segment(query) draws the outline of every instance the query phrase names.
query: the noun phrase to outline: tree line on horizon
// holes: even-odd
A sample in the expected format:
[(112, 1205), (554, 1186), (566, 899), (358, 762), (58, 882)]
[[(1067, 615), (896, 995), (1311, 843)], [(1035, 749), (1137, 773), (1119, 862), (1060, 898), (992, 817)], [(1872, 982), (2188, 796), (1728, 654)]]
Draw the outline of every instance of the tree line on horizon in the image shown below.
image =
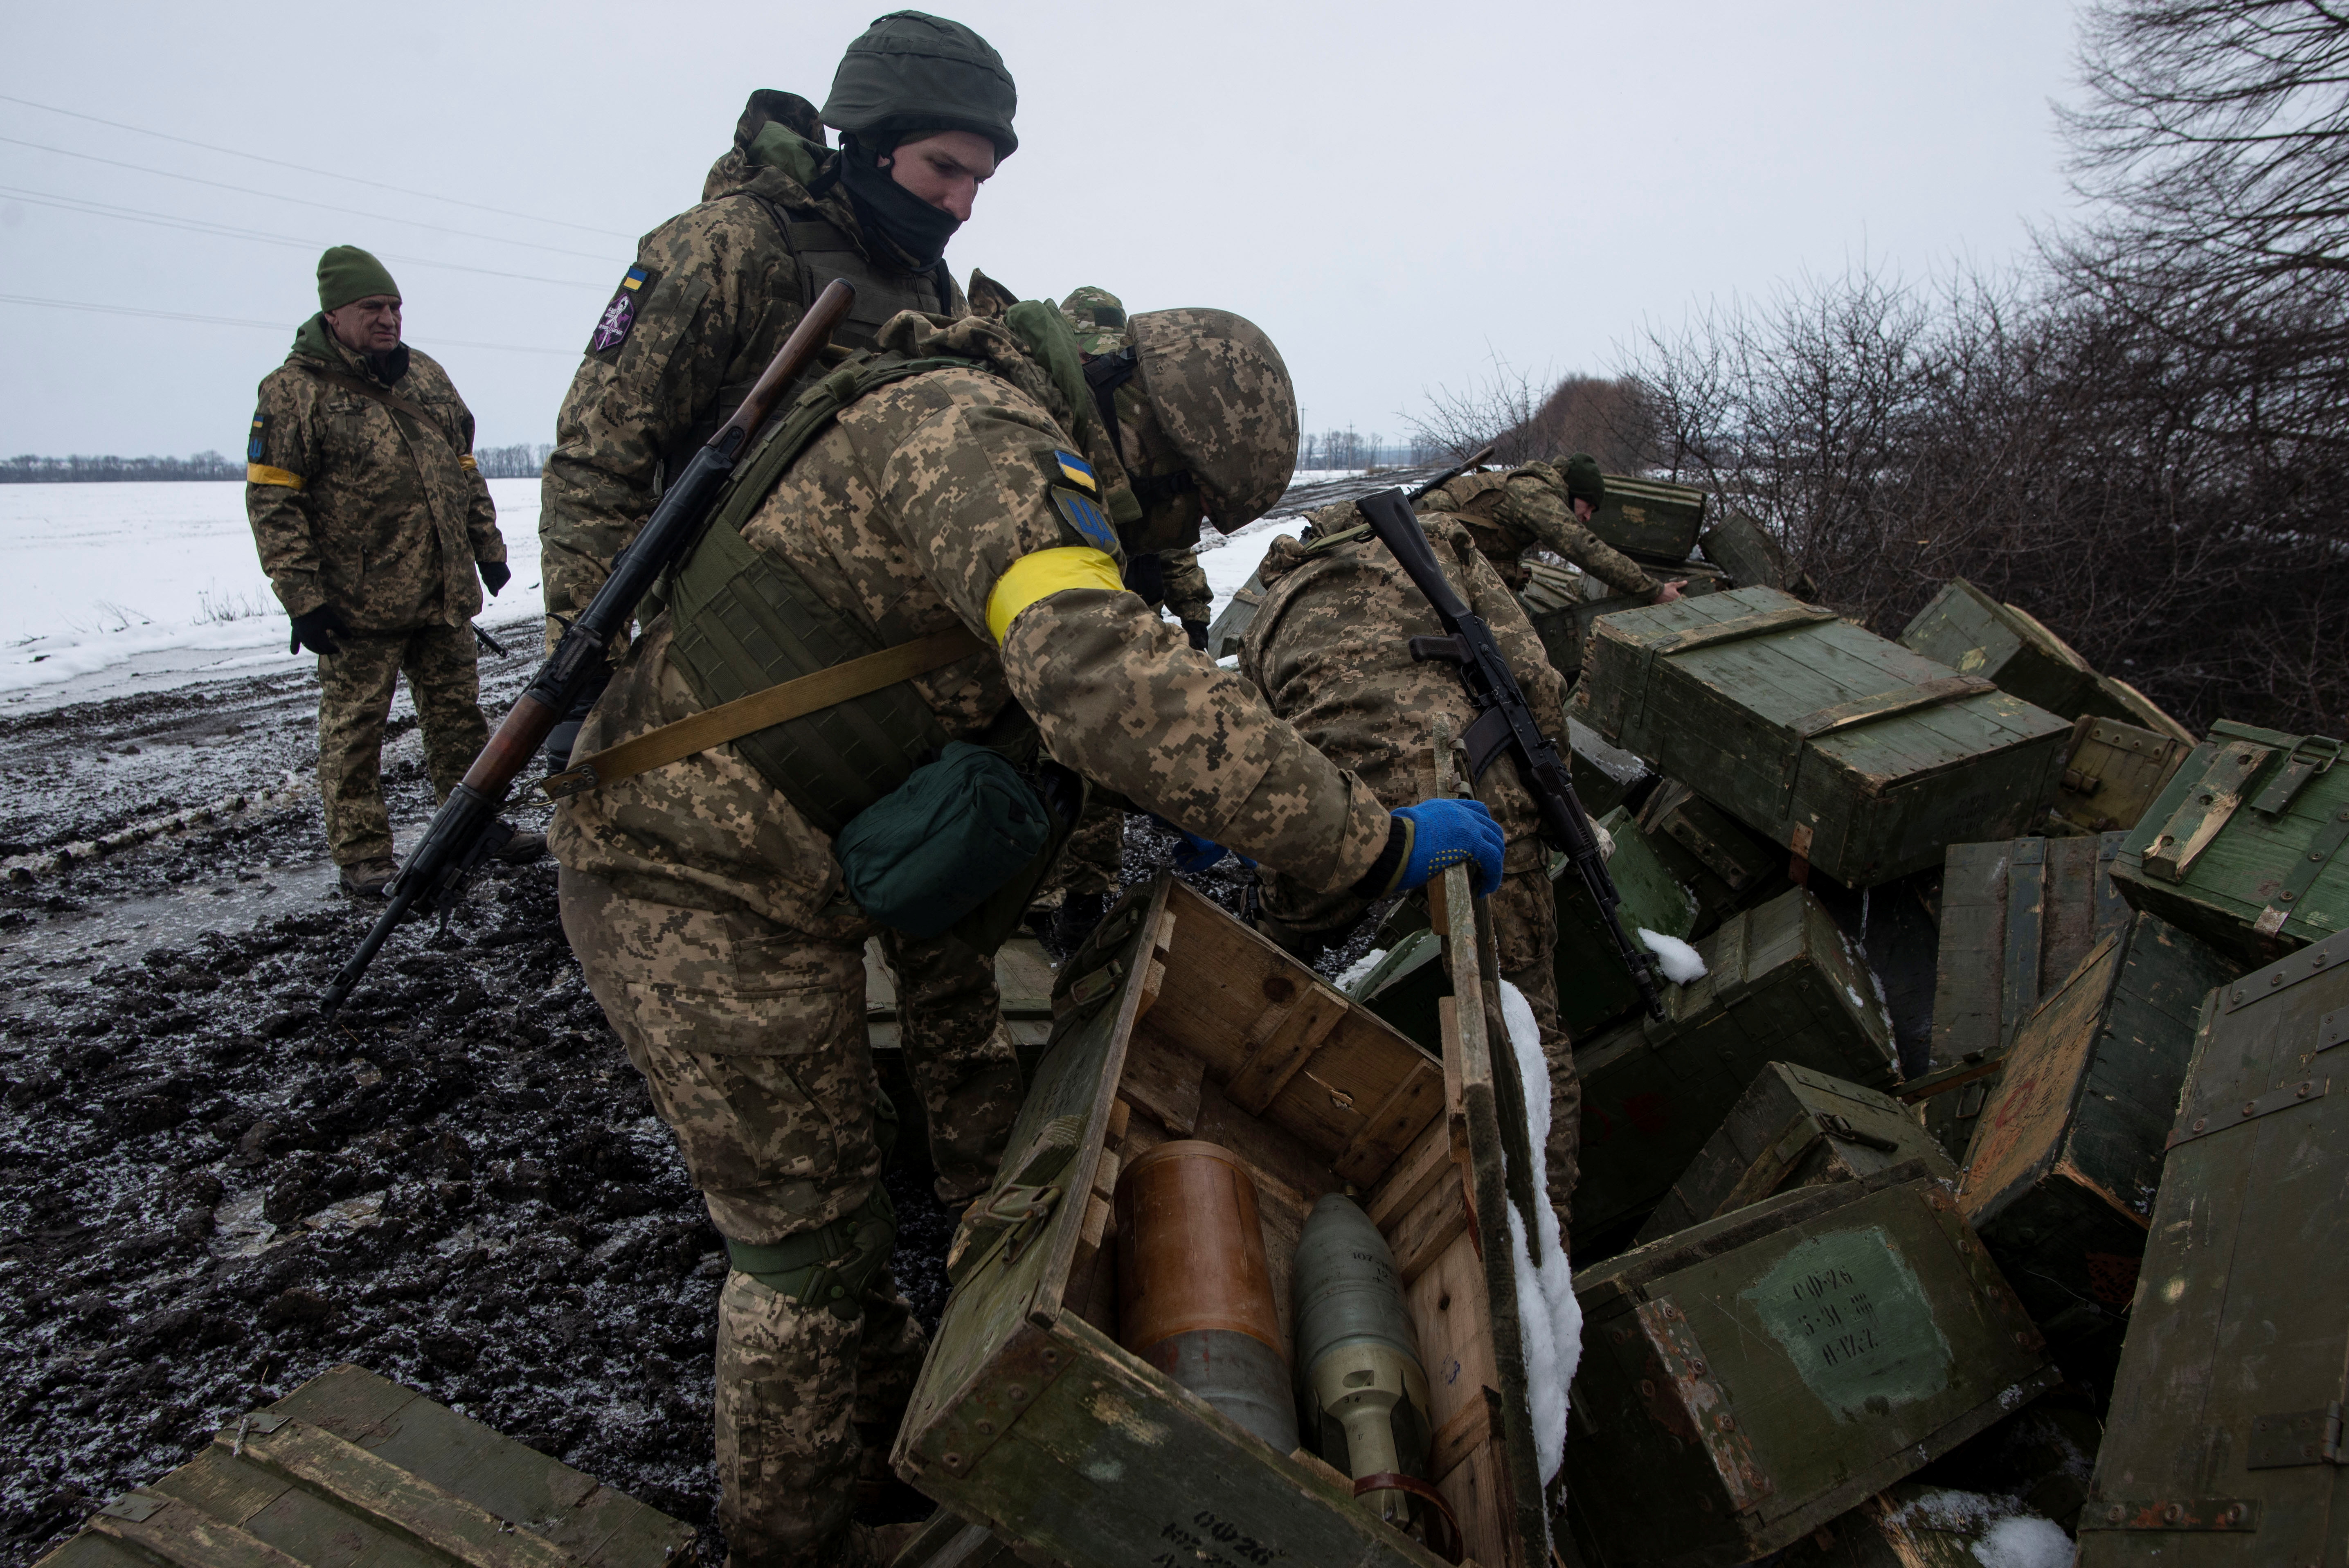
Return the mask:
[[(111, 455), (52, 457), (26, 454), (0, 460), (0, 483), (42, 483), (244, 480), (247, 465), (210, 449), (185, 458), (158, 456), (126, 458)], [(552, 443), (522, 443), (497, 447), (477, 447), (474, 454), (481, 474), (492, 480), (537, 478), (553, 449)]]
[(1718, 511), (1746, 513), (1773, 532), (1839, 613), (1894, 636), (1949, 578), (1961, 575), (2052, 627), (2100, 668), (2132, 683), (2199, 730), (2223, 717), (2292, 732), (2349, 737), (2349, 16), (2268, 0), (2098, 0), (2084, 14), (2080, 54), (2085, 106), (2060, 112), (2074, 181), (2095, 216), (2042, 237), (2034, 255), (2003, 270), (1960, 269), (1920, 284), (1865, 265), (1731, 302), (1619, 347), (1612, 374), (1539, 385), (1500, 362), (1466, 393), (1436, 393), (1413, 431), (1428, 446), (1456, 456), (1497, 440), (1504, 462), (1587, 449), (1608, 469), (1700, 486)]

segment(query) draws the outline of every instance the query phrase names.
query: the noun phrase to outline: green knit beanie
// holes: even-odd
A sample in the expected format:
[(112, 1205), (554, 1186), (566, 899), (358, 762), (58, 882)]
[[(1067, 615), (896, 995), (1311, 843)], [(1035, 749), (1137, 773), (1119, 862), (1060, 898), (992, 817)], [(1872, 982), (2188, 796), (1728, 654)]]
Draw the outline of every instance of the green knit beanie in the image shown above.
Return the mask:
[(357, 246), (342, 245), (328, 248), (320, 257), (316, 269), (321, 311), (333, 311), (354, 301), (375, 295), (399, 296), (399, 288), (380, 262), (368, 252)]
[(1561, 469), (1568, 501), (1588, 500), (1595, 510), (1603, 506), (1607, 497), (1605, 479), (1595, 458), (1587, 453), (1576, 453), (1568, 459)]

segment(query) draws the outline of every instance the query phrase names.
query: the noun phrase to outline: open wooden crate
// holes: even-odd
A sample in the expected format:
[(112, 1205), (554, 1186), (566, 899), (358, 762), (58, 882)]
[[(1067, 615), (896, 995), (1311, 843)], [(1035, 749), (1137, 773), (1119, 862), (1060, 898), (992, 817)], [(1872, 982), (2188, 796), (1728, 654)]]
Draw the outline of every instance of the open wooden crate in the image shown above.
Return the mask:
[(1292, 1335), (1289, 1269), (1305, 1214), (1322, 1193), (1354, 1191), (1397, 1255), (1432, 1391), (1435, 1433), (1430, 1476), (1458, 1518), (1468, 1558), (1489, 1568), (1534, 1568), (1550, 1554), (1529, 1416), (1506, 1208), (1516, 1202), (1532, 1233), (1531, 1153), (1513, 1057), (1501, 1041), (1496, 992), (1463, 871), (1435, 913), (1454, 964), (1455, 995), (1443, 999), (1444, 1056), (1440, 1061), (1171, 876), (1131, 892), (1060, 973), (1054, 1041), (1036, 1076), (995, 1192), (1003, 1213), (1031, 1215), (970, 1240), (891, 1462), (907, 1481), (995, 1535), (1071, 1563), (1135, 1565), (1168, 1563), (1433, 1564), (1443, 1560), (1355, 1504), (1350, 1480), (1307, 1452), (1279, 1454), (1118, 1343), (1111, 1198), (1122, 1163), (1172, 1138), (1206, 1139), (1241, 1156), (1255, 1178), (1284, 1337)]

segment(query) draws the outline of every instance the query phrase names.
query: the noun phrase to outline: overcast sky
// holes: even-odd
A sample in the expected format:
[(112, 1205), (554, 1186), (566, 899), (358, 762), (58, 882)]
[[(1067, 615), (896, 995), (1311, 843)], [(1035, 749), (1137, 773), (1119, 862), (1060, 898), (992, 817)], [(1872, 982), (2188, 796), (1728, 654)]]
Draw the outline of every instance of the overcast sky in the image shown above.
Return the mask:
[[(958, 276), (979, 265), (1026, 297), (1107, 285), (1135, 309), (1201, 304), (1237, 309), (1268, 329), (1295, 373), (1306, 426), (1400, 434), (1431, 389), (1487, 376), (1495, 355), (1533, 373), (1606, 369), (1642, 326), (1865, 258), (1918, 277), (1957, 258), (1998, 264), (2071, 210), (2048, 102), (2072, 92), (2073, 7), (2057, 0), (1836, 3), (1228, 4), (1112, 5), (965, 0), (949, 8), (992, 41), (1019, 80), (1020, 142), (947, 253)], [(404, 290), (408, 335), (447, 365), (487, 444), (546, 440), (580, 349), (642, 232), (694, 201), (750, 89), (781, 87), (821, 102), (842, 49), (879, 10), (874, 0), (788, 4), (129, 4), (81, 0), (12, 12), (0, 95), (232, 150), (227, 154), (0, 100), (0, 453), (239, 451), (257, 383), (316, 304), (314, 263), (324, 243), (357, 242), (383, 255)], [(261, 327), (57, 309), (28, 298), (271, 324)], [(320, 178), (236, 152), (379, 182)]]

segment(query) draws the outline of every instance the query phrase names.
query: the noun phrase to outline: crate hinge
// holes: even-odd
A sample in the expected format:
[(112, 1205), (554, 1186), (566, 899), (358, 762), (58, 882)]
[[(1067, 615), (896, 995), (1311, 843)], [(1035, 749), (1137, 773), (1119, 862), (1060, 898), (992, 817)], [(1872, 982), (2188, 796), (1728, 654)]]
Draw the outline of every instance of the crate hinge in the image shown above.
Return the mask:
[(2246, 1461), (2246, 1470), (2278, 1469), (2323, 1464), (2349, 1464), (2343, 1444), (2343, 1404), (2336, 1400), (2319, 1409), (2255, 1417), (2251, 1423)]
[(2081, 1511), (2076, 1527), (2079, 1532), (2107, 1531), (2220, 1532), (2251, 1533), (2257, 1530), (2261, 1503), (2257, 1499), (2191, 1498), (2090, 1501)]
[(2349, 838), (2349, 809), (2339, 810), (2317, 830), (2306, 853), (2300, 857), (2272, 900), (2254, 923), (2254, 929), (2263, 935), (2272, 935), (2280, 932), (2294, 911), (2294, 904), (2303, 897)]
[(2230, 1106), (2204, 1107), (2191, 1120), (2171, 1130), (2164, 1147), (2171, 1149), (2209, 1134), (2223, 1131), (2256, 1119), (2321, 1099), (2329, 1092), (2329, 1078), (2313, 1078), (2286, 1085)]

